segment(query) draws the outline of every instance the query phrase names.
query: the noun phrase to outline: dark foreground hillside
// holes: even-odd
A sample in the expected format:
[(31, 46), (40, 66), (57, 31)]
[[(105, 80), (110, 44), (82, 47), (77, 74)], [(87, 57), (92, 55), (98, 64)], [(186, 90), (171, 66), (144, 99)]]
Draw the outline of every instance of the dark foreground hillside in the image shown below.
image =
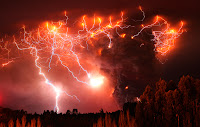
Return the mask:
[(0, 127), (5, 127), (7, 126), (12, 127), (16, 126), (17, 127), (72, 127), (133, 127), (194, 127), (200, 127), (200, 79), (195, 79), (189, 76), (183, 76), (180, 80), (178, 84), (176, 84), (172, 81), (168, 82), (168, 83), (163, 80), (158, 81), (155, 85), (148, 85), (138, 101), (133, 103), (129, 102), (124, 104), (123, 110), (110, 113), (106, 113), (102, 110), (98, 113), (94, 114), (94, 113), (82, 114), (78, 113), (78, 110), (74, 109), (71, 113), (69, 110), (64, 114), (58, 114), (52, 111), (46, 111), (42, 114), (28, 114), (22, 110), (12, 110), (4, 108), (0, 108)]

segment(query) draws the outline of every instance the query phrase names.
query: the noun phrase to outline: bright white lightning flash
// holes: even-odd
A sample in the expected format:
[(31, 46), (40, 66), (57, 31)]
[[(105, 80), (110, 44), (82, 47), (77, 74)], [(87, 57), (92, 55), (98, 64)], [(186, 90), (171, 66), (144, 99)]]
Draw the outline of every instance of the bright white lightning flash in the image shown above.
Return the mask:
[(90, 78), (90, 85), (93, 87), (98, 87), (104, 83), (104, 77), (102, 76), (98, 76), (100, 77), (94, 77)]

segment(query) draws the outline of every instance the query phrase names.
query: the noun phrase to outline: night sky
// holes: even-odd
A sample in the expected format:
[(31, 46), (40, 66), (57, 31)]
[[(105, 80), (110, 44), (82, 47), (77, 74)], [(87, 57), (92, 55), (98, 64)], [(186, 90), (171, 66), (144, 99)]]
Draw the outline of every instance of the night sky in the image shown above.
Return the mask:
[[(188, 32), (185, 32), (178, 38), (175, 49), (170, 52), (167, 57), (167, 61), (163, 64), (157, 63), (153, 57), (149, 62), (155, 67), (148, 67), (150, 64), (140, 65), (141, 61), (135, 64), (136, 68), (143, 68), (149, 72), (144, 74), (145, 84), (139, 85), (135, 81), (134, 91), (138, 92), (137, 97), (148, 83), (150, 76), (150, 71), (156, 71), (156, 75), (155, 80), (161, 78), (167, 81), (171, 80), (178, 81), (181, 76), (190, 74), (196, 78), (200, 78), (200, 53), (199, 24), (200, 18), (198, 15), (198, 7), (197, 0), (190, 1), (160, 0), (145, 1), (143, 0), (118, 0), (114, 0), (106, 1), (108, 0), (90, 1), (92, 0), (80, 1), (76, 0), (70, 1), (65, 0), (49, 1), (45, 0), (41, 1), (30, 1), (20, 0), (18, 1), (2, 1), (0, 9), (0, 35), (3, 36), (6, 34), (11, 36), (17, 33), (24, 23), (26, 26), (35, 27), (42, 22), (62, 16), (65, 9), (73, 18), (73, 14), (80, 16), (83, 16), (80, 14), (92, 14), (98, 12), (102, 14), (116, 14), (122, 10), (129, 11), (127, 10), (135, 11), (138, 6), (141, 5), (148, 19), (158, 14), (164, 16), (172, 24), (176, 24), (182, 20), (186, 23), (184, 27)], [(10, 65), (6, 68), (0, 68), (0, 106), (15, 109), (23, 109), (29, 112), (36, 112), (41, 113), (45, 110), (53, 110), (55, 103), (55, 93), (49, 86), (45, 85), (43, 79), (38, 75), (38, 71), (34, 64), (34, 59), (25, 56), (25, 58)], [(77, 83), (71, 79), (68, 73), (67, 74), (61, 69), (59, 68), (47, 76), (56, 81), (58, 85), (71, 94), (77, 95), (82, 102), (79, 102), (72, 98), (62, 95), (60, 101), (59, 101), (62, 113), (67, 111), (65, 110), (76, 108), (81, 112), (96, 112), (102, 108), (108, 111), (114, 111), (120, 108), (118, 105), (119, 100), (111, 98), (106, 98), (108, 94), (106, 90), (108, 86), (106, 86), (100, 90), (94, 90), (79, 84), (77, 85), (72, 85)], [(106, 50), (104, 50), (104, 57), (100, 58), (100, 60), (105, 61), (108, 69), (112, 68), (112, 65)], [(135, 76), (121, 70), (128, 78), (122, 79), (122, 82), (128, 82), (130, 76)], [(128, 53), (139, 57), (144, 55), (148, 55), (148, 52), (142, 55), (137, 52)], [(120, 56), (123, 57), (125, 62), (130, 60), (124, 57), (124, 54)], [(105, 71), (105, 69), (101, 64), (101, 69)], [(104, 71), (105, 75), (110, 75)], [(132, 93), (133, 91), (129, 90), (128, 92)], [(111, 57), (115, 56), (111, 53)], [(121, 96), (124, 94), (120, 94), (117, 96)], [(114, 84), (112, 86), (116, 88)]]

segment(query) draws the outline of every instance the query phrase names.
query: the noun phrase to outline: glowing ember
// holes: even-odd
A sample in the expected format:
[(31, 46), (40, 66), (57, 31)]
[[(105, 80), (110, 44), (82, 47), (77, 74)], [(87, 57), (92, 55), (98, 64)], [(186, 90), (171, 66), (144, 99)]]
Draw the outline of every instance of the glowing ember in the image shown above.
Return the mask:
[(124, 38), (125, 38), (126, 34), (122, 34), (121, 37)]

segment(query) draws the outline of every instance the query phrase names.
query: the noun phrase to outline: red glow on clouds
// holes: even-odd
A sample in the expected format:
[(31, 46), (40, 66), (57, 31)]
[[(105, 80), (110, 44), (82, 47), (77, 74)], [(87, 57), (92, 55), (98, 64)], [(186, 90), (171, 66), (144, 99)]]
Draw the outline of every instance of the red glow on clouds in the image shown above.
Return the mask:
[[(162, 55), (168, 54), (175, 41), (182, 33), (183, 22), (179, 29), (174, 29), (170, 28), (170, 24), (163, 18), (157, 15), (155, 22), (147, 25), (142, 24), (139, 26), (140, 30), (135, 33), (128, 33), (120, 32), (126, 29), (135, 27), (130, 25), (125, 24), (124, 14), (122, 13), (118, 18), (113, 18), (114, 16), (108, 18), (101, 16), (95, 16), (91, 18), (85, 15), (81, 19), (81, 21), (78, 21), (75, 28), (68, 27), (68, 23), (69, 17), (65, 14), (66, 20), (55, 22), (47, 22), (43, 23), (42, 27), (32, 30), (28, 30), (24, 27), (19, 36), (15, 37), (12, 42), (17, 50), (22, 52), (26, 54), (30, 54), (34, 59), (34, 64), (37, 69), (39, 74), (47, 85), (52, 87), (55, 92), (56, 107), (54, 108), (59, 112), (59, 105), (58, 107), (60, 101), (59, 97), (64, 94), (80, 102), (79, 97), (83, 94), (88, 96), (92, 94), (86, 92), (82, 93), (78, 96), (71, 92), (71, 89), (66, 92), (64, 88), (60, 88), (52, 81), (60, 77), (55, 75), (51, 77), (49, 73), (53, 73), (56, 68), (62, 69), (63, 73), (67, 73), (69, 77), (68, 81), (71, 85), (72, 80), (77, 82), (73, 84), (83, 84), (87, 86), (91, 86), (91, 91), (94, 91), (98, 101), (105, 101), (99, 105), (99, 108), (105, 107), (107, 101), (113, 101), (114, 98), (110, 98), (110, 90), (112, 93), (114, 92), (112, 84), (108, 81), (105, 81), (109, 79), (104, 75), (100, 75), (100, 63), (104, 61), (97, 60), (98, 57), (102, 56), (103, 49), (112, 49), (113, 41), (113, 32), (119, 37), (123, 39), (133, 39), (139, 36), (141, 32), (145, 29), (157, 27), (162, 28), (161, 30), (153, 30), (152, 33), (154, 37), (155, 46), (154, 50)], [(13, 62), (14, 58), (8, 57), (8, 62), (2, 64), (2, 68), (3, 67)], [(1, 50), (5, 50), (10, 52), (14, 49), (7, 49), (10, 47), (6, 44), (3, 46), (1, 46)], [(145, 18), (144, 12), (140, 6), (138, 10), (142, 11), (144, 18)], [(103, 38), (106, 40), (98, 41)], [(98, 43), (102, 43), (100, 47)], [(127, 85), (124, 89), (128, 89)], [(95, 75), (98, 71), (98, 75)], [(76, 89), (81, 89), (77, 87)], [(8, 56), (10, 55), (8, 52)]]

